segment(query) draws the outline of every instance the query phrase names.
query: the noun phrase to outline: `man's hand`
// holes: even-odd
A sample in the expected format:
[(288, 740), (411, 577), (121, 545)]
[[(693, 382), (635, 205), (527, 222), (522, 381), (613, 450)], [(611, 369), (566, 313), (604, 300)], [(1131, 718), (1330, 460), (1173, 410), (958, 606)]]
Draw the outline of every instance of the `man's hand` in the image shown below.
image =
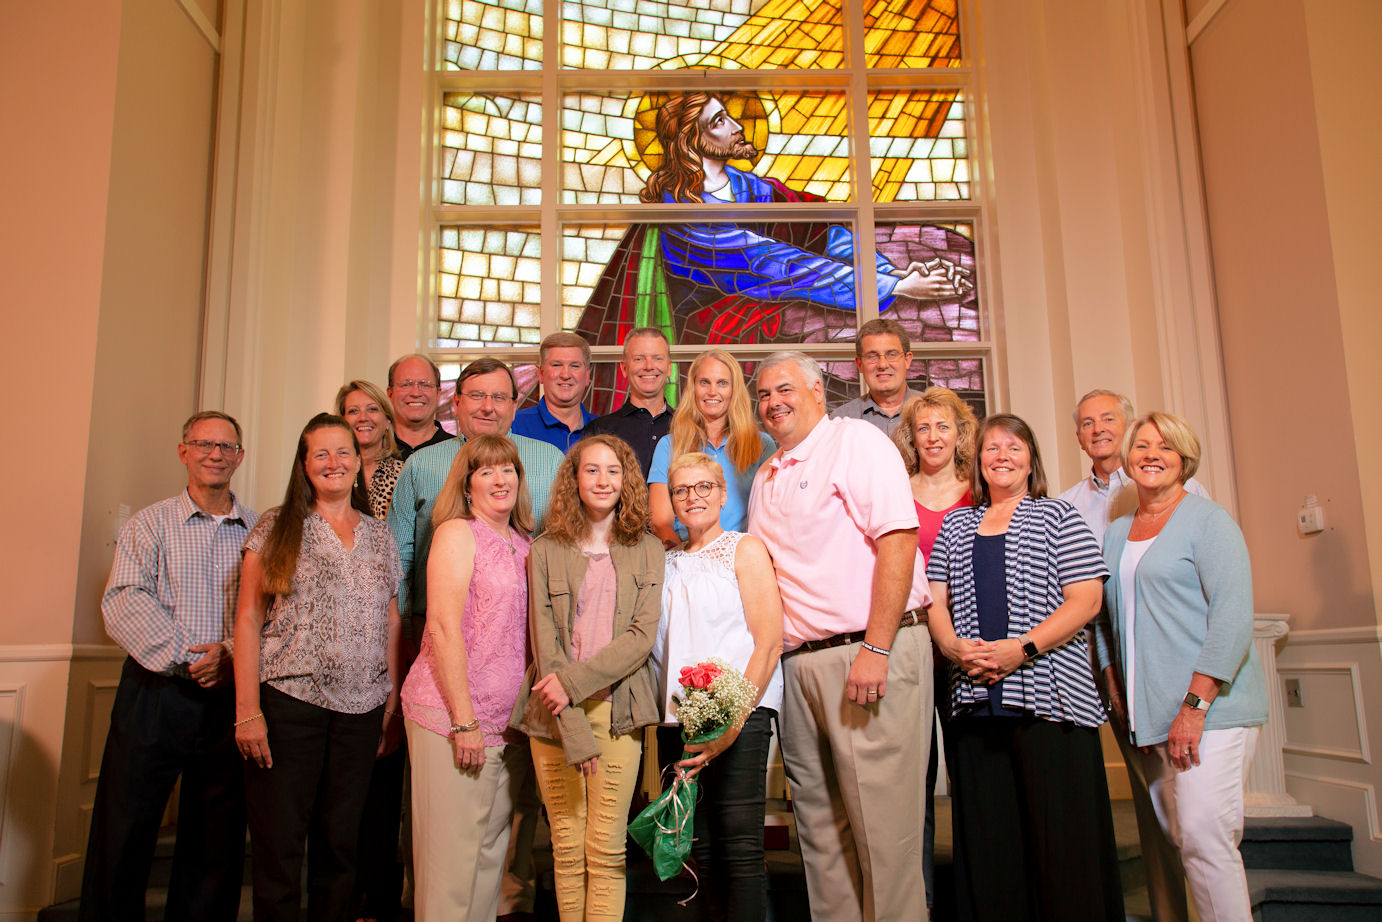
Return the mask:
[(188, 648), (190, 653), (203, 655), (189, 666), (189, 674), (204, 688), (213, 688), (218, 687), (230, 681), (232, 676), (232, 659), (223, 642), (192, 645)]
[(847, 696), (849, 700), (861, 706), (876, 704), (885, 696), (888, 670), (888, 657), (865, 649), (861, 647), (850, 668), (847, 685)]

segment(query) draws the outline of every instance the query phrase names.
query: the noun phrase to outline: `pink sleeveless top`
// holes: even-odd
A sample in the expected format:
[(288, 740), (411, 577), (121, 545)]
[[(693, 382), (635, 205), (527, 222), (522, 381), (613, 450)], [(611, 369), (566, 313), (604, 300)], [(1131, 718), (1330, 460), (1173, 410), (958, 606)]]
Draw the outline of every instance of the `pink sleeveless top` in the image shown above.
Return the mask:
[[(469, 521), (476, 543), (475, 560), (462, 619), (462, 632), (466, 653), (469, 694), (487, 747), (521, 740), (521, 734), (507, 727), (524, 676), (527, 660), (527, 583), (525, 565), (531, 542), (516, 532), (511, 532), (512, 547), (479, 519)], [(447, 736), (452, 722), (433, 670), (434, 652), (430, 633), (424, 633), (419, 655), (409, 672), (400, 695), (404, 717), (440, 735)]]

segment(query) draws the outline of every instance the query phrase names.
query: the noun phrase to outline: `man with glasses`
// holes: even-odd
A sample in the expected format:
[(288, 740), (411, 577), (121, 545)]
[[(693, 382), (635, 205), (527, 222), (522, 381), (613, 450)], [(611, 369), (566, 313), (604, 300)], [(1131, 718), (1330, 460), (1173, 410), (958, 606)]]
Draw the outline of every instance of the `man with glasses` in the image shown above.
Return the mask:
[(878, 318), (867, 322), (860, 328), (856, 343), (856, 363), (867, 388), (867, 394), (841, 405), (830, 413), (831, 418), (849, 418), (865, 420), (890, 436), (899, 423), (901, 410), (907, 399), (920, 393), (907, 386), (907, 372), (913, 359), (908, 335), (900, 323), (890, 318)]
[(394, 433), (402, 458), (406, 460), (413, 452), (421, 448), (446, 442), (452, 437), (436, 420), (439, 407), (440, 369), (430, 358), (419, 354), (409, 354), (398, 359), (389, 367), (387, 394), (393, 406), (395, 419)]
[(665, 389), (671, 366), (668, 338), (662, 330), (651, 327), (640, 327), (631, 331), (625, 339), (621, 366), (628, 385), (628, 398), (622, 407), (592, 421), (585, 427), (584, 434), (607, 433), (621, 438), (633, 448), (646, 479), (652, 463), (655, 448), (659, 439), (668, 434), (674, 408), (665, 400)]
[(590, 385), (591, 373), (591, 355), (589, 343), (577, 334), (569, 332), (558, 332), (545, 337), (540, 346), (538, 374), (543, 394), (537, 405), (518, 412), (512, 421), (515, 433), (551, 444), (564, 454), (583, 434), (585, 426), (596, 418), (582, 403)]
[[(426, 570), (433, 530), (432, 510), (460, 447), (467, 438), (485, 434), (507, 436), (516, 446), (532, 501), (536, 533), (542, 529), (552, 483), (564, 455), (548, 443), (509, 432), (515, 413), (518, 390), (512, 370), (499, 359), (485, 357), (466, 365), (458, 376), (453, 403), (458, 435), (441, 443), (421, 448), (405, 461), (398, 479), (387, 520), (399, 547), (404, 572), (397, 598), (406, 636), (419, 643), (425, 626), (427, 603)], [(515, 802), (515, 825), (500, 902), (500, 914), (531, 913), (535, 891), (531, 861), (531, 841), (540, 809), (535, 786), (530, 779), (517, 779), (522, 785)]]
[(230, 646), (240, 575), (241, 546), (259, 516), (239, 503), (229, 485), (243, 458), (241, 426), (231, 417), (218, 411), (203, 411), (186, 420), (177, 452), (188, 473), (183, 492), (137, 512), (121, 530), (101, 607), (106, 631), (127, 653), (111, 716), (92, 815), (79, 914), (81, 920), (142, 918), (157, 833), (175, 781), (182, 777), (176, 842), (166, 912), (168, 919), (235, 920), (240, 899), (245, 833), (241, 760), (233, 742), (234, 696)]

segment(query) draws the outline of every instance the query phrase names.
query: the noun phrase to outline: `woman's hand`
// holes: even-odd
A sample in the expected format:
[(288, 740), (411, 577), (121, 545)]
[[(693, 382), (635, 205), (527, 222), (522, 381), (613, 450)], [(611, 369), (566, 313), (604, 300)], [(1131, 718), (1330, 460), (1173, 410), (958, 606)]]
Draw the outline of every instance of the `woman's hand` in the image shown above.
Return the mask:
[(579, 763), (575, 766), (584, 777), (592, 777), (598, 772), (598, 756), (593, 756), (588, 759)]
[(1129, 738), (1128, 712), (1123, 689), (1113, 666), (1104, 668), (1105, 687), (1107, 692), (1109, 717), (1114, 730), (1118, 735), (1124, 738)]
[(985, 643), (980, 640), (973, 640), (952, 636), (944, 640), (938, 640), (937, 644), (946, 658), (962, 668), (966, 668), (965, 663), (966, 657), (976, 652), (976, 648), (981, 647)]
[(381, 734), (376, 754), (377, 759), (390, 755), (398, 749), (401, 744), (403, 736), (403, 723), (401, 714), (396, 710), (391, 710), (386, 708), (383, 717)]
[(535, 683), (532, 690), (538, 694), (544, 704), (555, 717), (571, 703), (568, 694), (558, 679), (555, 673), (550, 673)]
[(966, 647), (957, 663), (976, 684), (992, 685), (1014, 672), (1025, 661), (1021, 645), (1017, 639), (1004, 639), (996, 641), (971, 641), (972, 646)]
[(272, 768), (272, 759), (267, 737), (267, 726), (264, 716), (261, 714), (235, 727), (235, 741), (243, 759), (253, 759), (261, 768)]
[(734, 743), (741, 731), (743, 724), (739, 723), (730, 727), (719, 738), (707, 742), (686, 744), (684, 748), (687, 752), (696, 753), (693, 757), (678, 761), (675, 766), (681, 776), (687, 779), (693, 779), (708, 762), (725, 751)]
[(1167, 742), (1168, 752), (1172, 765), (1178, 771), (1183, 772), (1200, 765), (1199, 744), (1203, 732), (1206, 712), (1182, 706), (1173, 720)]
[(453, 737), (454, 756), (456, 767), (464, 773), (474, 776), (478, 776), (485, 762), (485, 751), (483, 733), (478, 729), (456, 732)]

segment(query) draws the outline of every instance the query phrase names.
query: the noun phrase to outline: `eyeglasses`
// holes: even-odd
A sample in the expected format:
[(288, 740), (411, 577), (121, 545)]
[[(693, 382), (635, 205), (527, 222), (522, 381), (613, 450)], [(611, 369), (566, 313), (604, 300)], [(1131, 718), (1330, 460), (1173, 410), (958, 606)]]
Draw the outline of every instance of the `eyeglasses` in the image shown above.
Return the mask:
[(197, 453), (203, 455), (210, 455), (214, 449), (219, 449), (225, 457), (239, 453), (243, 447), (237, 443), (198, 439), (185, 441), (182, 443)]
[(894, 349), (881, 353), (874, 351), (866, 352), (862, 357), (865, 363), (871, 365), (877, 365), (885, 360), (890, 364), (896, 362), (902, 358), (904, 354), (902, 351)]
[(474, 403), (482, 403), (487, 397), (495, 406), (504, 406), (511, 402), (514, 398), (510, 393), (501, 392), (491, 393), (476, 390), (464, 392), (462, 395), (465, 399)]
[(694, 489), (695, 493), (698, 497), (705, 498), (709, 496), (713, 490), (717, 488), (719, 484), (709, 481), (702, 481), (690, 486), (684, 485), (673, 488), (670, 492), (673, 499), (679, 502), (684, 501), (688, 498), (689, 492)]
[(394, 386), (401, 389), (419, 389), (425, 391), (429, 391), (437, 389), (437, 384), (430, 380), (409, 379), (397, 382)]

